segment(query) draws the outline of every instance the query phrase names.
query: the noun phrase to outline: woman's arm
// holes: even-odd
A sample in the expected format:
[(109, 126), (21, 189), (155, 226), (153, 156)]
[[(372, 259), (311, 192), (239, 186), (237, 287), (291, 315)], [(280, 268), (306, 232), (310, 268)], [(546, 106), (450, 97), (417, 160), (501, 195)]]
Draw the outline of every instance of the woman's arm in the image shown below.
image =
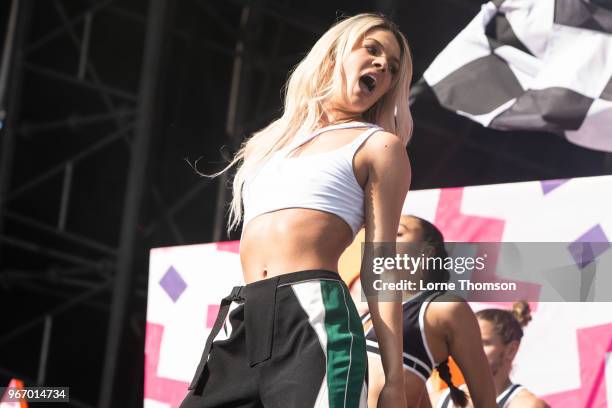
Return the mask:
[[(368, 164), (368, 177), (365, 188), (365, 243), (395, 243), (401, 210), (409, 187), (411, 176), (410, 164), (405, 147), (395, 135), (383, 131), (374, 134), (366, 144), (365, 156)], [(382, 364), (385, 374), (385, 385), (379, 399), (378, 407), (402, 407), (401, 401), (405, 400), (403, 391), (402, 340), (402, 316), (401, 291), (396, 301), (378, 301), (377, 297), (368, 296), (368, 304), (381, 353)], [(361, 285), (372, 281), (371, 259), (366, 256), (363, 261), (361, 271)], [(382, 253), (371, 254), (375, 256), (395, 256), (395, 245), (387, 244)], [(372, 291), (365, 288), (366, 294)]]
[(494, 408), (498, 406), (495, 401), (496, 395), (491, 371), (483, 349), (479, 326), (475, 316), (469, 305), (457, 297), (454, 301), (436, 304), (437, 317), (441, 322), (447, 334), (447, 343), (449, 353), (457, 363), (466, 380), (473, 406), (477, 408)]

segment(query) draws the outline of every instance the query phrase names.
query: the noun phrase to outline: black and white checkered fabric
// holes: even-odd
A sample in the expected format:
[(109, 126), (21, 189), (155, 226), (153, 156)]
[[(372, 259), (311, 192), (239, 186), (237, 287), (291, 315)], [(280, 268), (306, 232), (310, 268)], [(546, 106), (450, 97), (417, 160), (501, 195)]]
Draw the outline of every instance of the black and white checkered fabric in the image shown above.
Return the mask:
[(481, 11), (469, 24), (437, 57), (423, 75), (425, 80), (443, 106), (491, 128), (506, 130), (540, 130), (564, 133), (568, 140), (585, 147), (612, 152), (612, 0), (496, 0), (483, 5)]

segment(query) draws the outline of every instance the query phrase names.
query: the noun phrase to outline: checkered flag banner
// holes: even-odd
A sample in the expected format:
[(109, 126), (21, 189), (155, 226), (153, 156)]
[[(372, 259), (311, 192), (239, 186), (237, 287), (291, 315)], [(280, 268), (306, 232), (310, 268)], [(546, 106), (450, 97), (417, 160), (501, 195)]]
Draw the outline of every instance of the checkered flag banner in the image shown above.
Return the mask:
[(547, 131), (564, 134), (571, 142), (588, 148), (612, 152), (612, 0), (496, 0), (483, 5), (481, 11), (469, 24), (436, 58), (423, 75), (425, 81), (443, 106), (488, 127), (504, 130), (528, 130)]

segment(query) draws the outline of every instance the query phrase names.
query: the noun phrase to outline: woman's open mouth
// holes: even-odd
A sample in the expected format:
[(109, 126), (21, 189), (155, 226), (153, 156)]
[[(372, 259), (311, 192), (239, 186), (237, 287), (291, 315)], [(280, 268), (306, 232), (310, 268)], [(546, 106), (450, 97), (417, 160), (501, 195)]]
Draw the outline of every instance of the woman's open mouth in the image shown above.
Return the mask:
[(363, 92), (368, 94), (372, 92), (375, 89), (376, 85), (376, 79), (372, 76), (368, 74), (369, 75), (364, 75), (360, 77), (359, 82), (360, 88), (361, 88)]

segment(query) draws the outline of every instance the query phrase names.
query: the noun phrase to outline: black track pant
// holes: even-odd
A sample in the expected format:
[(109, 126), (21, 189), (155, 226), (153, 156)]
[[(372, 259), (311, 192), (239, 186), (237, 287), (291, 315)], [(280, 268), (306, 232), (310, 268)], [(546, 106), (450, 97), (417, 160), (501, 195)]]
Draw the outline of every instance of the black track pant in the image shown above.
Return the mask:
[[(292, 408), (320, 407), (365, 408), (367, 404), (366, 368), (367, 364), (364, 334), (360, 320), (346, 286), (333, 271), (311, 270), (287, 274), (255, 282), (243, 287), (235, 287), (230, 295), (223, 299), (217, 320), (210, 335), (194, 378), (181, 408), (245, 408), (249, 407)], [(241, 304), (229, 314), (228, 324), (229, 336), (223, 340), (217, 338), (233, 301)]]

